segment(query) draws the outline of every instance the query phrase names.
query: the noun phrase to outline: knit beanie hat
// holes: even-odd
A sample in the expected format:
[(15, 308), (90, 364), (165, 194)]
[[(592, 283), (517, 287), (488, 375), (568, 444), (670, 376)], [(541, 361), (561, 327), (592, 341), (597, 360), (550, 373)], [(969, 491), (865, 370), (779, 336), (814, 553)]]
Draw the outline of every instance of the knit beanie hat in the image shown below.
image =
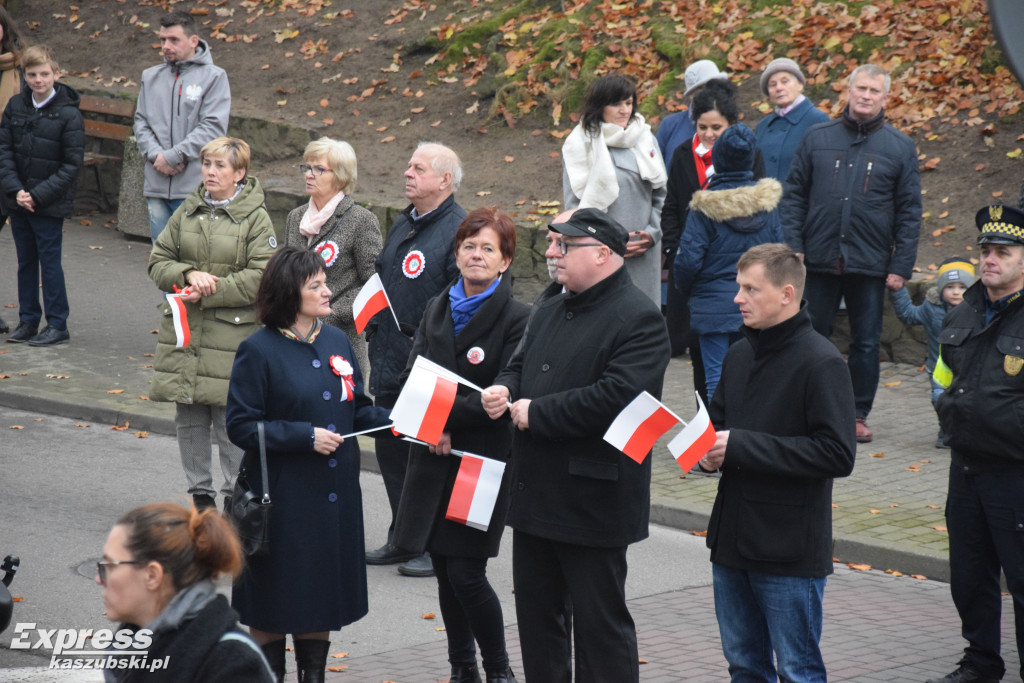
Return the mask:
[(958, 257), (954, 257), (945, 260), (939, 267), (937, 284), (940, 294), (947, 285), (955, 283), (961, 283), (966, 287), (970, 287), (976, 281), (974, 265), (966, 260)]
[(685, 70), (684, 81), (686, 88), (683, 94), (684, 99), (688, 97), (697, 89), (714, 79), (728, 79), (727, 75), (721, 72), (713, 61), (704, 59), (693, 63)]
[(768, 65), (760, 77), (760, 88), (765, 95), (768, 95), (768, 82), (773, 75), (780, 72), (787, 72), (793, 75), (802, 85), (806, 85), (806, 80), (800, 68), (794, 60), (787, 58), (777, 58)]
[(716, 173), (749, 171), (753, 169), (757, 144), (754, 132), (746, 124), (738, 123), (728, 127), (718, 138), (715, 142), (712, 149), (712, 161)]

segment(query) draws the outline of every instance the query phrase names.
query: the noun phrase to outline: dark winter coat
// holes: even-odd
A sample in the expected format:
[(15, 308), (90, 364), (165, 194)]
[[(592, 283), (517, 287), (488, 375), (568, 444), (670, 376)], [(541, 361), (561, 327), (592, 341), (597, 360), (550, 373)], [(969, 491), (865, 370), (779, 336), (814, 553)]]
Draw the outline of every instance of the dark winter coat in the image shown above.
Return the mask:
[(805, 135), (797, 150), (784, 186), (784, 196), (779, 208), (786, 241), (797, 252), (803, 254), (808, 271), (832, 274), (848, 273), (884, 277), (891, 273), (910, 279), (916, 258), (922, 213), (921, 190), (916, 148), (911, 139), (884, 121), (884, 111), (871, 121), (859, 125), (845, 111), (842, 118), (811, 127)]
[[(438, 208), (419, 218), (413, 218), (411, 204), (399, 217), (389, 231), (382, 250), (376, 260), (375, 266), (394, 312), (403, 328), (398, 329), (392, 316), (381, 313), (371, 320), (366, 330), (371, 368), (370, 391), (375, 397), (395, 400), (401, 388), (400, 378), (412, 347), (412, 339), (423, 315), (427, 302), (459, 277), (455, 259), (454, 235), (467, 212), (455, 202), (454, 196), (449, 196)], [(417, 259), (414, 252), (418, 252), (423, 258)], [(414, 268), (418, 260), (420, 267)]]
[(10, 99), (4, 112), (0, 126), (0, 196), (6, 213), (28, 213), (15, 202), (18, 191), (26, 190), (35, 202), (35, 215), (66, 218), (72, 216), (77, 175), (83, 164), (84, 154), (84, 123), (79, 109), (80, 97), (75, 90), (59, 82), (54, 84), (56, 95), (44, 107), (37, 109), (32, 102), (33, 92), (27, 88)]
[(155, 638), (149, 649), (148, 663), (167, 657), (167, 668), (154, 671), (139, 669), (111, 669), (112, 678), (119, 683), (272, 683), (272, 675), (258, 646), (238, 626), (237, 616), (224, 596), (218, 595), (193, 618), (186, 621), (173, 631)]
[(725, 358), (720, 381), (708, 412), (716, 430), (730, 430), (718, 491), (708, 529), (707, 543), (713, 563), (741, 570), (786, 576), (822, 577), (832, 573), (832, 478), (848, 476), (852, 472), (856, 450), (853, 389), (845, 361), (830, 341), (813, 330), (805, 305), (797, 315), (760, 332), (743, 326), (744, 338), (731, 346)]
[(784, 183), (790, 169), (793, 157), (800, 142), (811, 126), (829, 121), (829, 116), (814, 106), (810, 99), (806, 98), (784, 116), (780, 116), (774, 111), (758, 122), (755, 132), (758, 146), (764, 157), (766, 174)]
[(737, 332), (743, 322), (738, 306), (732, 301), (737, 292), (736, 277), (736, 264), (744, 252), (755, 245), (783, 241), (782, 232), (776, 208), (782, 195), (782, 186), (774, 178), (766, 178), (759, 181), (729, 181), (716, 175), (710, 184), (714, 188), (696, 192), (691, 202), (687, 223), (675, 261), (674, 283), (688, 298), (692, 329), (701, 334)]
[[(497, 555), (508, 509), (508, 483), (510, 470), (506, 467), (501, 489), (487, 532), (444, 519), (461, 461), (460, 457), (433, 455), (426, 446), (412, 445), (395, 530), (395, 544), (404, 549), (461, 557), (493, 557)], [(404, 383), (417, 356), (422, 355), (482, 387), (490, 386), (498, 372), (505, 366), (523, 333), (529, 311), (527, 306), (512, 299), (510, 276), (506, 273), (495, 291), (473, 316), (457, 337), (454, 333), (448, 289), (431, 300), (421, 322), (403, 379)], [(512, 440), (512, 426), (507, 417), (492, 421), (483, 409), (479, 392), (460, 384), (454, 406), (445, 427), (451, 434), (453, 448), (501, 461), (508, 461)], [(470, 361), (471, 352), (482, 352), (482, 361)]]
[(925, 366), (930, 375), (934, 370), (939, 351), (939, 339), (944, 318), (951, 306), (942, 300), (938, 287), (932, 286), (926, 291), (925, 300), (919, 305), (914, 305), (906, 286), (892, 292), (892, 301), (896, 315), (901, 322), (908, 325), (924, 325), (927, 341), (927, 355)]
[(968, 467), (971, 473), (998, 471), (1017, 474), (1024, 473), (1024, 374), (1024, 297), (1020, 291), (989, 323), (985, 324), (986, 293), (980, 280), (965, 291), (963, 302), (952, 308), (945, 320), (940, 335), (940, 358), (952, 372), (952, 384), (939, 396), (936, 406), (941, 424), (951, 446), (953, 466)]
[(560, 293), (561, 285), (554, 283), (545, 292), (546, 298), (535, 307), (521, 345), (495, 383), (509, 388), (512, 399), (530, 398), (528, 430), (514, 432), (509, 523), (516, 530), (556, 541), (596, 547), (621, 547), (647, 537), (650, 503), (651, 455), (638, 464), (601, 438), (618, 414), (644, 390), (659, 398), (670, 353), (667, 331), (659, 308), (632, 283), (624, 267), (581, 293)]
[[(368, 610), (358, 449), (355, 438), (348, 438), (329, 456), (313, 451), (313, 427), (324, 428), (342, 435), (390, 423), (389, 411), (374, 407), (364, 394), (362, 373), (354, 359), (351, 345), (342, 330), (324, 325), (313, 344), (287, 338), (277, 330), (264, 328), (239, 345), (231, 380), (226, 420), (229, 439), (246, 452), (243, 463), (250, 485), (261, 494), (257, 423), (265, 421), (269, 486), (273, 504), (270, 526), (270, 555), (248, 558), (244, 572), (233, 588), (232, 603), (244, 624), (272, 633), (303, 633), (336, 630), (364, 616)], [(341, 378), (332, 372), (329, 360), (338, 354), (353, 367), (354, 396), (344, 396)]]

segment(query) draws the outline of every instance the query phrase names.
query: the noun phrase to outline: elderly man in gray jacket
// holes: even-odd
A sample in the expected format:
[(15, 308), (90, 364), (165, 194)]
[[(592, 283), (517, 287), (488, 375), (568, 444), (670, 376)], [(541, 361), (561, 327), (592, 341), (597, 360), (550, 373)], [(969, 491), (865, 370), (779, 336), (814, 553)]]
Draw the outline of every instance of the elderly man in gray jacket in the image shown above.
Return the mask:
[(196, 20), (187, 12), (175, 11), (162, 18), (159, 34), (164, 63), (147, 69), (143, 73), (134, 122), (134, 130), (140, 154), (146, 159), (144, 193), (147, 200), (151, 237), (154, 243), (172, 214), (201, 181), (200, 151), (209, 141), (226, 135), (231, 103), (229, 82), (224, 70), (214, 65), (208, 44), (198, 36)]

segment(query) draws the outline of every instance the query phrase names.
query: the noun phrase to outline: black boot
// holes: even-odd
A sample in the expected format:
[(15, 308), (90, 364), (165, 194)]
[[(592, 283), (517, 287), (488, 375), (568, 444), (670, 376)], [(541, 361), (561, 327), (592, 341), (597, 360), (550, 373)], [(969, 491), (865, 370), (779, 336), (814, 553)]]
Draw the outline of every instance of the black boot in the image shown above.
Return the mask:
[(450, 677), (449, 683), (482, 683), (478, 668), (475, 662), (472, 664), (453, 664)]
[(486, 683), (517, 683), (516, 679), (512, 671), (511, 667), (507, 667), (504, 671), (496, 673), (486, 672)]
[(269, 642), (261, 646), (262, 651), (269, 664), (277, 683), (283, 683), (285, 672), (285, 639), (281, 639)]
[(323, 683), (325, 678), (326, 663), (330, 644), (330, 640), (310, 639), (294, 640), (295, 657), (298, 669), (298, 683)]
[(0, 316), (0, 333), (4, 334), (9, 333), (10, 329), (7, 323)]

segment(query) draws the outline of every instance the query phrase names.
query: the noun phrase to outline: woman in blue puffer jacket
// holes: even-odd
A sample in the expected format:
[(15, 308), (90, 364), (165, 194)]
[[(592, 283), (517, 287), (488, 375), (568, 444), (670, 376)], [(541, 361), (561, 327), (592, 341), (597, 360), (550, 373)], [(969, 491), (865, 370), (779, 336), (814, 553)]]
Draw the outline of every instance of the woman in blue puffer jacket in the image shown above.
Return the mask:
[(737, 292), (736, 264), (742, 254), (757, 244), (782, 241), (783, 237), (777, 207), (782, 195), (781, 183), (771, 177), (753, 181), (753, 167), (757, 148), (755, 134), (745, 124), (739, 123), (726, 128), (712, 148), (712, 160), (715, 172), (705, 189), (694, 194), (674, 265), (675, 286), (688, 295), (692, 329), (698, 333), (706, 378), (708, 400), (712, 397), (721, 373), (721, 365), (730, 344), (738, 339), (742, 320), (738, 306), (732, 301)]

